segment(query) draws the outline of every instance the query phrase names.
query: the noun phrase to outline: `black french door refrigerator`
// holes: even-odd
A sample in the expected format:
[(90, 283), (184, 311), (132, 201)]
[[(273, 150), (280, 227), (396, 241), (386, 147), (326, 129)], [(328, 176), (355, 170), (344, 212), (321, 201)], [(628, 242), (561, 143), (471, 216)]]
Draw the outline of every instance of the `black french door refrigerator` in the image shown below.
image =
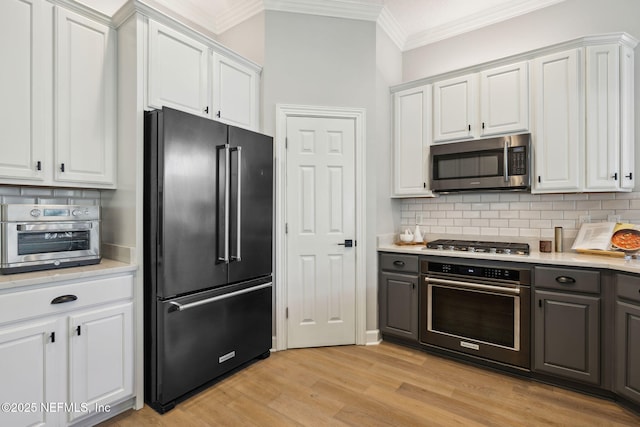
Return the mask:
[(273, 148), (273, 138), (165, 107), (145, 113), (144, 192), (145, 398), (148, 404), (161, 413), (173, 408), (177, 402), (207, 386), (213, 381), (254, 359), (268, 357), (271, 346), (272, 297)]

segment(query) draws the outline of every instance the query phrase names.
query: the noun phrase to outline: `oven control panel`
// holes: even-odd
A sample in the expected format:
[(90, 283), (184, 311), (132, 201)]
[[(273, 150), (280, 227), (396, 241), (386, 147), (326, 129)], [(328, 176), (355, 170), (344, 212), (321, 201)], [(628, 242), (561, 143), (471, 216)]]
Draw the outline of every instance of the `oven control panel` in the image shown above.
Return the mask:
[(509, 269), (493, 267), (485, 267), (444, 263), (429, 262), (428, 268), (428, 272), (452, 274), (463, 276), (486, 278), (487, 279), (493, 279), (513, 281), (519, 282), (521, 271), (516, 269)]

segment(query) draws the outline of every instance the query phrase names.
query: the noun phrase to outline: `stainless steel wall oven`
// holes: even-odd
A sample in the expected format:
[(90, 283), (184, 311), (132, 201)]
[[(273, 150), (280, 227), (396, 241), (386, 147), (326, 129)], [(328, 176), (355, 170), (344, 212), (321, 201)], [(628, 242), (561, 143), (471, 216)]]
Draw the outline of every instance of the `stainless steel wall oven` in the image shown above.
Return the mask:
[(420, 341), (424, 344), (526, 369), (530, 369), (530, 297), (531, 269), (520, 264), (437, 257), (425, 257), (421, 262), (420, 307)]
[(0, 272), (5, 274), (100, 263), (100, 206), (16, 204), (3, 204), (0, 208)]

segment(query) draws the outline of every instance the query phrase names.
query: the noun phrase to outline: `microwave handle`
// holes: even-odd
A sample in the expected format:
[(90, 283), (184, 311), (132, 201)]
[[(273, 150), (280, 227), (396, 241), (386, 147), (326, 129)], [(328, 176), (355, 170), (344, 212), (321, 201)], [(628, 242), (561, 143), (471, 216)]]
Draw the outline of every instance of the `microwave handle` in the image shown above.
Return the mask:
[(505, 139), (504, 143), (503, 164), (504, 181), (507, 182), (509, 181), (508, 168), (508, 148), (509, 140)]

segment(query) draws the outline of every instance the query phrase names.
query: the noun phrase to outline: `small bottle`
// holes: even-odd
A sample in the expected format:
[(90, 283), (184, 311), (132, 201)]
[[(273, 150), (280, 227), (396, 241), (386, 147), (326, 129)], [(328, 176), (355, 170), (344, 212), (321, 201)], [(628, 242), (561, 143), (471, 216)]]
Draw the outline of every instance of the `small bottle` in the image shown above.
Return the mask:
[(554, 231), (555, 239), (555, 252), (563, 252), (563, 228), (561, 227), (555, 227)]

